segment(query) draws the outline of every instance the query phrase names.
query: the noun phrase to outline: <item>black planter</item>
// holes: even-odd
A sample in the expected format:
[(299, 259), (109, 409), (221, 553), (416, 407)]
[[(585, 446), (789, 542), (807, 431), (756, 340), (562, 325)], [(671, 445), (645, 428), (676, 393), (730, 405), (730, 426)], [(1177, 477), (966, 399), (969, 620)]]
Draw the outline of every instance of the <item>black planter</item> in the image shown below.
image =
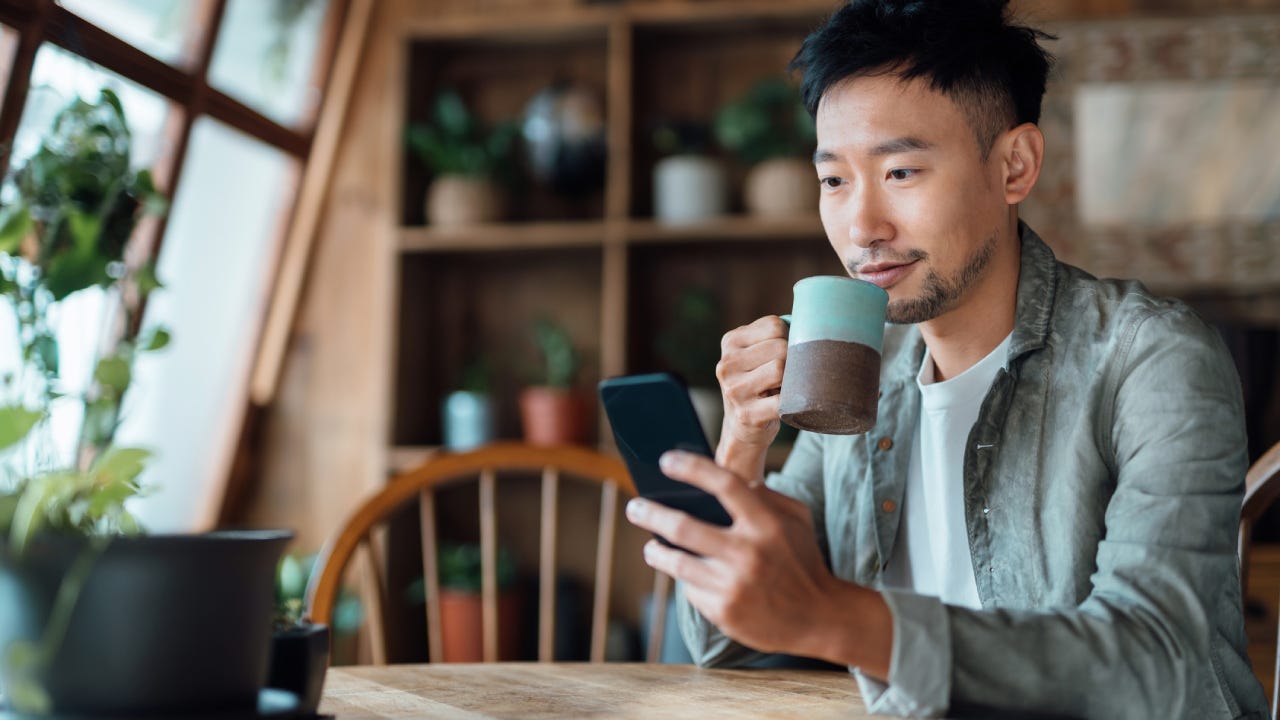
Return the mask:
[[(219, 712), (255, 711), (266, 675), (276, 562), (293, 534), (285, 530), (116, 538), (95, 561), (72, 614), (67, 634), (42, 679), (56, 713), (131, 716)], [(22, 557), (15, 558), (7, 547), (0, 546), (0, 640), (1, 649), (17, 638), (39, 641), (61, 579), (86, 546), (82, 539), (42, 538), (28, 546)]]
[(304, 715), (314, 714), (320, 702), (329, 658), (329, 645), (330, 635), (328, 626), (323, 624), (312, 624), (302, 627), (275, 633), (272, 639), (267, 687), (285, 690), (299, 697), (297, 711)]

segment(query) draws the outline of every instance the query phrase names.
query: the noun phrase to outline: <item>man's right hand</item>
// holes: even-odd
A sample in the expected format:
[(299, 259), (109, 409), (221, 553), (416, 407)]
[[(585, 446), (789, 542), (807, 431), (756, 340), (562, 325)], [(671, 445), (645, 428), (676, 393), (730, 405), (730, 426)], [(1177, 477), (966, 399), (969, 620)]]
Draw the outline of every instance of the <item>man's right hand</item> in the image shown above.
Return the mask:
[(722, 339), (722, 355), (716, 370), (725, 404), (725, 416), (717, 458), (722, 463), (729, 460), (729, 455), (759, 452), (761, 463), (765, 451), (776, 436), (780, 427), (778, 395), (782, 380), (787, 351), (787, 325), (777, 316), (767, 316), (728, 332)]

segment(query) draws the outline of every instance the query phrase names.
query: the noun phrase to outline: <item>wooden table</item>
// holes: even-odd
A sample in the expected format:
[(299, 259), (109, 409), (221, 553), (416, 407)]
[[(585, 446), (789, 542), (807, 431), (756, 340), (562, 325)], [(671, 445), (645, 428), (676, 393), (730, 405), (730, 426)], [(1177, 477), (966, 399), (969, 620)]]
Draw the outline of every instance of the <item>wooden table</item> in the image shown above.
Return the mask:
[(815, 670), (708, 670), (686, 665), (611, 663), (499, 663), (372, 666), (329, 669), (320, 712), (345, 720), (372, 718), (441, 718), (475, 720), (515, 718), (662, 718), (698, 720), (715, 717), (825, 719), (855, 720), (869, 718), (855, 680), (847, 673)]

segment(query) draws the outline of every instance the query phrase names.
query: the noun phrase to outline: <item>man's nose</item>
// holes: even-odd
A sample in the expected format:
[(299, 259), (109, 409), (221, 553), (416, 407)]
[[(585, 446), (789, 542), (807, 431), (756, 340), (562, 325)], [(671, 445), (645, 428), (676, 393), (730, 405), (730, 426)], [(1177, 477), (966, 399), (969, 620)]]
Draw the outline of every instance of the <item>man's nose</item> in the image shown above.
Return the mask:
[(851, 199), (847, 213), (848, 241), (865, 250), (878, 243), (885, 242), (892, 239), (894, 232), (882, 197), (875, 191), (869, 189), (858, 192)]

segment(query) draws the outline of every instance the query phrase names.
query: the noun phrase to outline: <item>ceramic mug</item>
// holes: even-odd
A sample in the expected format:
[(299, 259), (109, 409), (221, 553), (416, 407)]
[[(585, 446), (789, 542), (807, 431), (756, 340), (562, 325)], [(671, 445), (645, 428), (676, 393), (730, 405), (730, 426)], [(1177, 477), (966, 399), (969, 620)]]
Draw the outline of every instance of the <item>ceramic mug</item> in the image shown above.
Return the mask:
[(802, 279), (794, 285), (793, 312), (782, 318), (790, 323), (787, 355), (780, 395), (781, 420), (799, 429), (828, 434), (846, 435), (866, 432), (875, 425), (879, 393), (879, 380), (886, 308), (889, 296), (883, 289), (866, 281), (840, 276), (817, 276)]

